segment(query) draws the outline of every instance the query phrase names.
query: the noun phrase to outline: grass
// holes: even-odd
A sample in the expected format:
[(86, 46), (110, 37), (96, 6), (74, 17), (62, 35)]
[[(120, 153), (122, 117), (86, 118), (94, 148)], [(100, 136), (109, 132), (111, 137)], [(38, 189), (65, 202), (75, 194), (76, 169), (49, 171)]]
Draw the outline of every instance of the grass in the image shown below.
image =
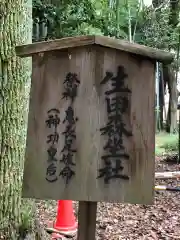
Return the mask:
[(168, 134), (164, 132), (156, 134), (156, 139), (155, 137), (156, 143), (155, 151), (156, 155), (162, 155), (164, 153), (174, 152), (178, 152), (178, 134)]
[(34, 219), (35, 209), (34, 204), (35, 204), (33, 200), (23, 199), (22, 198), (21, 211), (21, 223), (18, 229), (19, 235), (19, 239), (24, 239), (28, 233), (32, 233), (34, 229)]

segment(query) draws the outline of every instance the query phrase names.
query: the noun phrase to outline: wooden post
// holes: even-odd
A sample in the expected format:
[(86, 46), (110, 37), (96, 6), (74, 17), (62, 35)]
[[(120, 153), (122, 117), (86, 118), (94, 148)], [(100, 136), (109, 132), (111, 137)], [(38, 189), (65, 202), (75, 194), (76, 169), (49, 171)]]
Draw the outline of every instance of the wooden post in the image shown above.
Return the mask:
[(78, 223), (79, 224), (78, 231), (78, 240), (95, 240), (96, 224), (96, 218), (97, 206), (97, 202), (90, 202), (80, 201), (79, 204)]
[(180, 178), (180, 171), (175, 171), (177, 172), (156, 172), (155, 174), (155, 178), (158, 179), (171, 179), (169, 178), (173, 179), (174, 178), (175, 179)]

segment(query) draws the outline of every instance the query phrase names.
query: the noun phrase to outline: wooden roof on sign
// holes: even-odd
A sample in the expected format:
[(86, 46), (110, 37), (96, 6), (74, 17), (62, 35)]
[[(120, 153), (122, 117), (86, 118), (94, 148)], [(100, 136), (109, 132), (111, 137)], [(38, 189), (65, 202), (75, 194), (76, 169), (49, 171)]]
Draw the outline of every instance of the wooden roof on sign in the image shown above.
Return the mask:
[(112, 48), (127, 52), (141, 56), (147, 58), (157, 61), (165, 63), (170, 63), (173, 61), (174, 55), (171, 53), (164, 51), (145, 46), (134, 43), (131, 43), (127, 41), (112, 38), (103, 36), (78, 36), (76, 37), (71, 37), (48, 41), (35, 43), (27, 45), (17, 46), (16, 48), (16, 52), (18, 56), (23, 57), (27, 57), (32, 55), (38, 53), (57, 50), (64, 49), (72, 48), (76, 47), (92, 45), (99, 45), (105, 47)]

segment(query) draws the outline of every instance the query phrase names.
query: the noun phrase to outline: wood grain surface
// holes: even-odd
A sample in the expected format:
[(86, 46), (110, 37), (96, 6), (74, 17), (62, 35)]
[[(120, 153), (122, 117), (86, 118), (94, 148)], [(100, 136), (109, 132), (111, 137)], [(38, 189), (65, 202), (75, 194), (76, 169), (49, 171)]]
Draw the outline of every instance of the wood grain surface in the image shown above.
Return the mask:
[[(23, 187), (23, 196), (30, 198), (64, 200), (122, 202), (150, 204), (153, 202), (154, 187), (155, 131), (154, 107), (155, 103), (155, 67), (153, 63), (147, 59), (140, 59), (130, 54), (114, 49), (106, 48), (98, 46), (87, 46), (82, 48), (72, 48), (65, 50), (47, 52), (33, 55), (33, 69), (31, 89), (26, 151)], [(116, 74), (118, 65), (123, 65), (128, 76), (125, 82), (132, 92), (130, 98), (130, 105), (127, 113), (123, 117), (125, 123), (128, 129), (131, 129), (133, 136), (128, 138), (124, 137), (123, 141), (126, 151), (130, 156), (129, 160), (123, 161), (124, 173), (129, 175), (130, 181), (118, 179), (114, 180), (108, 185), (104, 184), (103, 179), (97, 179), (98, 174), (98, 170), (102, 165), (102, 157), (105, 137), (101, 136), (99, 129), (105, 125), (107, 121), (106, 103), (104, 93), (110, 87), (100, 85), (100, 83), (105, 76), (107, 70)], [(63, 120), (65, 116), (65, 110), (69, 104), (67, 100), (62, 99), (63, 87), (63, 82), (68, 72), (77, 73), (80, 83), (78, 91), (78, 95), (74, 103), (74, 108), (75, 114), (79, 119), (76, 125), (76, 144), (77, 152), (74, 160), (76, 164), (75, 169), (75, 175), (67, 186), (60, 176), (56, 182), (52, 183), (47, 182), (45, 178), (47, 166), (47, 145), (46, 140), (50, 130), (46, 128), (47, 111), (52, 108), (57, 108), (60, 112), (60, 119)], [(64, 126), (61, 121), (58, 130), (61, 137), (57, 147), (57, 159), (61, 159), (61, 153), (64, 143), (64, 137), (61, 135), (64, 130)], [(58, 174), (63, 166), (58, 160)]]
[(33, 54), (43, 52), (55, 50), (66, 49), (76, 47), (91, 45), (100, 45), (105, 47), (117, 49), (137, 55), (145, 57), (151, 59), (155, 61), (163, 62), (167, 64), (172, 62), (174, 57), (175, 56), (171, 53), (157, 49), (134, 43), (130, 43), (129, 41), (121, 40), (103, 36), (79, 36), (75, 37), (71, 37), (54, 40), (50, 40), (48, 41), (19, 46), (16, 47), (16, 54), (19, 56), (23, 57), (33, 55)]

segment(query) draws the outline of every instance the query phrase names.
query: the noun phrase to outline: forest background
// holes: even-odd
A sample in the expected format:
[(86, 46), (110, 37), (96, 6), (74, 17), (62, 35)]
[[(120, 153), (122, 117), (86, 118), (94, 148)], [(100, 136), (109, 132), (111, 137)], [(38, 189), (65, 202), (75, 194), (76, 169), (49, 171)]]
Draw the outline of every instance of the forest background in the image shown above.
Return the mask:
[[(21, 192), (24, 158), (25, 141), (26, 137), (28, 105), (31, 70), (31, 59), (20, 59), (15, 56), (15, 46), (28, 43), (72, 36), (93, 34), (102, 35), (123, 39), (160, 49), (170, 51), (175, 54), (175, 61), (169, 66), (157, 63), (156, 80), (156, 125), (157, 131), (164, 131), (174, 134), (178, 132), (177, 111), (177, 107), (179, 92), (177, 88), (179, 68), (180, 34), (180, 24), (179, 20), (180, 6), (180, 0), (154, 0), (146, 5), (144, 0), (37, 0), (1, 0), (0, 5), (0, 101), (0, 185), (1, 189), (0, 194), (0, 238), (6, 236), (6, 239), (17, 239), (31, 224), (30, 217), (30, 213), (33, 207), (33, 201), (22, 201), (21, 196)], [(165, 109), (165, 94), (169, 93), (168, 107)]]

